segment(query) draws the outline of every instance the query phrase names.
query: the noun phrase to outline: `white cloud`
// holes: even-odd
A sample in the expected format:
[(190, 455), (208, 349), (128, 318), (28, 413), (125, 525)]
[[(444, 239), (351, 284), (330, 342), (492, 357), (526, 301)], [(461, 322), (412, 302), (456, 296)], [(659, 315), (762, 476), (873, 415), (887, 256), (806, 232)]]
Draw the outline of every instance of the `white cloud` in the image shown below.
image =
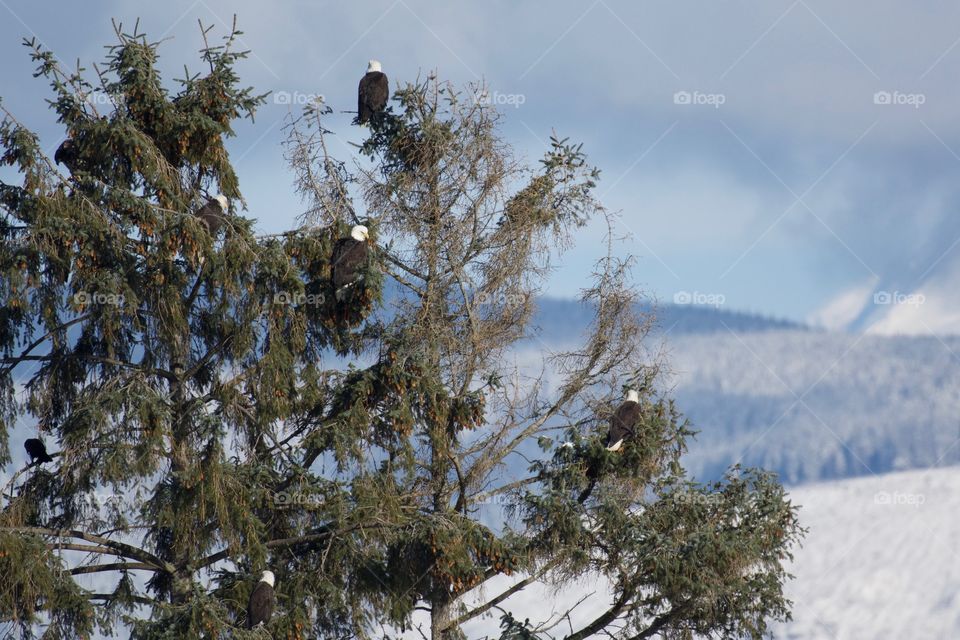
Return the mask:
[(859, 315), (865, 304), (870, 301), (876, 285), (876, 280), (871, 278), (869, 282), (854, 287), (844, 291), (830, 300), (825, 305), (808, 316), (807, 321), (811, 325), (833, 330), (842, 330), (848, 327)]

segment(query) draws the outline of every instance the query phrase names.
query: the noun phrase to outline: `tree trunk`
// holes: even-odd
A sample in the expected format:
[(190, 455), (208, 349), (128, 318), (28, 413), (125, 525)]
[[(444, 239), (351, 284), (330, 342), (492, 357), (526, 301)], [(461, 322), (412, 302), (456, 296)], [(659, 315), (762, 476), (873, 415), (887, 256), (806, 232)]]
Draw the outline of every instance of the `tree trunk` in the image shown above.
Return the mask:
[[(174, 351), (168, 368), (177, 378), (172, 384), (173, 421), (171, 451), (171, 470), (174, 486), (179, 487), (182, 482), (182, 474), (188, 467), (192, 452), (187, 443), (189, 428), (189, 422), (186, 412), (186, 385), (183, 375), (189, 353), (185, 345), (189, 345), (189, 336), (185, 341), (177, 337), (175, 341)], [(179, 527), (174, 527), (172, 547), (173, 553), (171, 557), (163, 558), (176, 566), (176, 572), (172, 577), (172, 585), (170, 597), (173, 604), (182, 604), (187, 601), (191, 588), (192, 575), (188, 568), (192, 559), (189, 549), (189, 544), (183, 539), (186, 532)]]
[(448, 600), (443, 602), (434, 602), (431, 608), (431, 640), (456, 640), (464, 637), (458, 628), (444, 629), (455, 617), (453, 614), (453, 603)]

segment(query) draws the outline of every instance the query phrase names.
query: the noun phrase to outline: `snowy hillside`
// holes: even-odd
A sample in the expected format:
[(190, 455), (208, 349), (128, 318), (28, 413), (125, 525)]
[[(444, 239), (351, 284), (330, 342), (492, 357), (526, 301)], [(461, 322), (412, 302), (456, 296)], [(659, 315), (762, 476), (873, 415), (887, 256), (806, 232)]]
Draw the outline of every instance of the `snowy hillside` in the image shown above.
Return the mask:
[[(801, 521), (810, 531), (789, 570), (797, 577), (787, 585), (787, 593), (794, 602), (794, 621), (775, 629), (775, 637), (793, 640), (877, 640), (895, 638), (930, 640), (960, 637), (960, 518), (960, 467), (890, 474), (800, 487), (791, 492), (792, 501), (801, 506)], [(557, 638), (602, 613), (609, 592), (601, 581), (586, 577), (576, 586), (556, 594), (546, 587), (527, 587), (502, 605), (520, 618), (529, 617), (531, 622), (540, 623), (582, 600), (569, 621), (563, 620), (552, 631)], [(497, 637), (498, 613), (465, 626), (469, 638)], [(484, 594), (488, 600), (516, 581), (507, 578), (489, 586)], [(468, 604), (486, 601), (478, 596)], [(415, 631), (405, 637), (418, 637)]]
[(703, 478), (714, 478), (734, 461), (775, 470), (790, 484), (960, 463), (960, 380), (960, 338), (860, 336), (839, 333), (790, 331), (740, 334), (682, 335), (668, 341), (668, 359), (675, 373), (675, 394), (681, 407), (700, 432), (687, 460), (687, 466)]
[(830, 638), (845, 640), (893, 638), (934, 639), (960, 637), (960, 486), (960, 471), (957, 467), (892, 474), (802, 487), (791, 492), (794, 502), (802, 506), (801, 522), (810, 529), (806, 546), (798, 554), (789, 571), (797, 577), (787, 590), (794, 603), (794, 621), (779, 630), (777, 637), (799, 640)]

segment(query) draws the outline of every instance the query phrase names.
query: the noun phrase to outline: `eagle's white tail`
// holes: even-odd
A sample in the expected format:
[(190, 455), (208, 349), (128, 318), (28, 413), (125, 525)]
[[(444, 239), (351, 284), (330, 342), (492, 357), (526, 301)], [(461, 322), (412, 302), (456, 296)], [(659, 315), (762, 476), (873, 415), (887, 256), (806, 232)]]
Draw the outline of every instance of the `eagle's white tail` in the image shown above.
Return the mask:
[(361, 282), (362, 278), (344, 285), (335, 291), (335, 299), (337, 302), (341, 302), (346, 294), (347, 290)]

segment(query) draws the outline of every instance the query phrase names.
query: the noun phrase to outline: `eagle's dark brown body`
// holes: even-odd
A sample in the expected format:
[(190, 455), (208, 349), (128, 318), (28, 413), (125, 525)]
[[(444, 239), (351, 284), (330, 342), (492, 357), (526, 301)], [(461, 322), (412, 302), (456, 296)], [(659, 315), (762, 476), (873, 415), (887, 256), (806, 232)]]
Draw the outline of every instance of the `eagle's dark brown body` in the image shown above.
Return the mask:
[(633, 435), (641, 412), (639, 402), (628, 400), (621, 404), (611, 418), (611, 424), (607, 444), (607, 448), (613, 451), (619, 450), (626, 438)]
[(331, 261), (332, 267), (332, 280), (336, 291), (340, 291), (357, 281), (366, 262), (368, 253), (368, 246), (367, 242), (357, 240), (352, 237), (339, 239), (334, 248)]
[(48, 454), (45, 445), (42, 440), (35, 438), (29, 438), (24, 443), (25, 450), (31, 459), (31, 464), (37, 463), (40, 464), (50, 462), (54, 459)]
[(266, 624), (271, 618), (275, 605), (275, 595), (274, 588), (267, 581), (260, 581), (255, 588), (251, 595), (248, 606), (248, 613), (247, 620), (248, 628), (252, 629), (261, 623)]
[(381, 71), (370, 71), (365, 74), (359, 83), (358, 96), (358, 122), (362, 124), (367, 123), (375, 113), (383, 111), (386, 107), (389, 95), (389, 84), (387, 76)]

